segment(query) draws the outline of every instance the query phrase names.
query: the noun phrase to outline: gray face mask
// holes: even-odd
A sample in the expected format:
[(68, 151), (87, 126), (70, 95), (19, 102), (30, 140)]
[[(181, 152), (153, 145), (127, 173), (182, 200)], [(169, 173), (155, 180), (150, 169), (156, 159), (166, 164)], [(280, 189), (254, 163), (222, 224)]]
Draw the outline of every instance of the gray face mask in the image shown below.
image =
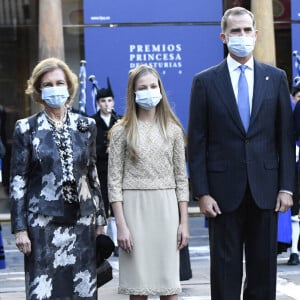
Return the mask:
[(233, 37), (229, 37), (229, 39), (227, 45), (229, 51), (238, 57), (246, 57), (250, 54), (251, 54), (254, 49), (255, 43), (255, 38), (253, 37), (240, 36), (237, 36)]
[(135, 94), (136, 95), (135, 100), (137, 104), (137, 105), (146, 110), (150, 110), (154, 108), (155, 108), (162, 98), (162, 96), (159, 88), (155, 89), (152, 89), (136, 91)]
[(56, 86), (52, 87), (46, 87), (42, 89), (42, 93), (41, 97), (49, 107), (56, 108), (58, 108), (64, 105), (66, 102), (69, 96), (67, 86)]

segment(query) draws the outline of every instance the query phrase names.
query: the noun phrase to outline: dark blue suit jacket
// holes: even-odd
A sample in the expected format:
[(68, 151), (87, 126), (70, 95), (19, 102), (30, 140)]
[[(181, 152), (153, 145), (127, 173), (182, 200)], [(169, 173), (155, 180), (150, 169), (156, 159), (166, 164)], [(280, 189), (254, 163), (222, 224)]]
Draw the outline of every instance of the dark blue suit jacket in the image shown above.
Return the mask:
[(191, 94), (189, 127), (188, 132), (188, 157), (192, 191), (194, 196), (209, 194), (215, 199), (223, 212), (233, 211), (239, 206), (243, 198), (248, 183), (255, 202), (261, 209), (271, 209), (275, 208), (277, 194), (279, 190), (294, 190), (295, 145), (292, 113), (287, 79), (284, 71), (274, 67), (254, 61), (254, 83), (253, 100), (250, 124), (247, 134), (244, 129), (239, 114), (226, 60), (218, 65), (195, 75), (193, 82)]

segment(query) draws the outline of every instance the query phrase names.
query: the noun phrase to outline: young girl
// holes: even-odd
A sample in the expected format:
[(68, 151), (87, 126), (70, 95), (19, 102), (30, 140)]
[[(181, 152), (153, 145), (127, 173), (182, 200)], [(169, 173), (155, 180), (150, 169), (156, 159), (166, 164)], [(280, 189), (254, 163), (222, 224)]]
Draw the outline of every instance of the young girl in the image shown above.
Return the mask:
[(108, 172), (108, 182), (109, 198), (113, 208), (117, 224), (118, 242), (120, 249), (120, 272), (119, 293), (130, 295), (130, 300), (141, 300), (147, 299), (149, 295), (159, 295), (161, 299), (170, 300), (178, 299), (177, 295), (180, 291), (179, 270), (179, 250), (188, 244), (189, 236), (187, 205), (189, 197), (188, 192), (188, 183), (186, 173), (184, 135), (183, 128), (170, 107), (161, 80), (157, 71), (151, 67), (145, 65), (141, 65), (130, 71), (127, 90), (127, 106), (124, 118), (114, 126), (111, 133)]

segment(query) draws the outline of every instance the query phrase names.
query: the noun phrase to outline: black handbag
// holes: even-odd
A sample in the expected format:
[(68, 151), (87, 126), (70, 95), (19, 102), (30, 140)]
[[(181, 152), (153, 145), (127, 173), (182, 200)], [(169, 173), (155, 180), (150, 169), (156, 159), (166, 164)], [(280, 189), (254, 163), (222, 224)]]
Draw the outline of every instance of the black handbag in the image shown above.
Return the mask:
[(113, 277), (112, 267), (108, 261), (106, 260), (104, 260), (97, 268), (96, 270), (97, 274), (97, 288), (101, 287), (102, 286), (114, 278)]
[(97, 282), (97, 286), (98, 288), (113, 279), (113, 276), (112, 267), (108, 261), (107, 260), (111, 255), (115, 248), (114, 242), (110, 239), (110, 237), (106, 235), (101, 234), (96, 237), (96, 262)]
[(188, 246), (187, 246), (180, 250), (180, 281), (183, 281), (188, 280), (192, 278), (192, 272), (190, 260), (189, 250)]

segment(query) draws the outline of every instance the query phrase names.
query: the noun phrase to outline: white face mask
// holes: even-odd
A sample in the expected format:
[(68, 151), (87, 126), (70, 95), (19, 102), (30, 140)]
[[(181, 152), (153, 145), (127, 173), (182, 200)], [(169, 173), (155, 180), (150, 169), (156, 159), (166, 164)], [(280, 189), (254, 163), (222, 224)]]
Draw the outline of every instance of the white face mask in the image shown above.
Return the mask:
[(151, 89), (136, 91), (135, 94), (136, 95), (135, 100), (138, 105), (139, 106), (144, 109), (146, 110), (150, 110), (154, 108), (155, 108), (162, 98), (162, 96), (159, 88), (155, 89)]
[(41, 97), (43, 101), (44, 100), (48, 106), (54, 108), (58, 108), (64, 105), (66, 102), (69, 96), (67, 86), (56, 86), (52, 87), (48, 87), (42, 88), (42, 93)]
[(238, 57), (246, 57), (254, 50), (255, 42), (255, 37), (239, 36), (235, 36), (233, 37), (229, 37), (229, 39), (227, 45), (229, 52), (230, 52)]

